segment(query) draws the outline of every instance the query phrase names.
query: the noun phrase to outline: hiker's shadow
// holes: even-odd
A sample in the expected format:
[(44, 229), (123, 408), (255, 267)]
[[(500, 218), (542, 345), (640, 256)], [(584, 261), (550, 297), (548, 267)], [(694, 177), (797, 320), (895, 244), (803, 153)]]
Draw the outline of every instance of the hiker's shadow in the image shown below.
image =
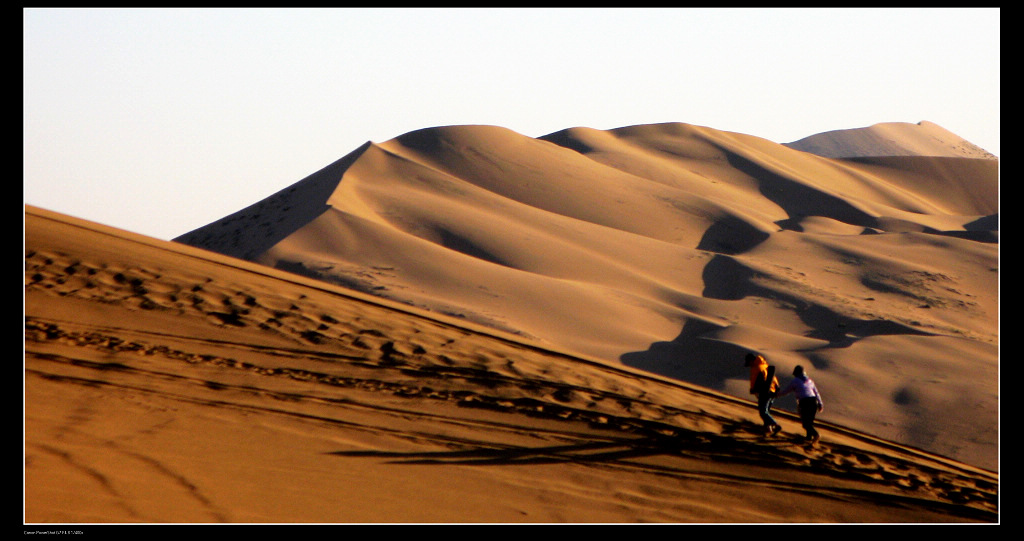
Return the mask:
[(563, 463), (567, 462), (580, 463), (607, 462), (677, 452), (682, 444), (667, 438), (641, 437), (538, 447), (521, 447), (517, 446), (489, 447), (482, 446), (472, 449), (452, 451), (417, 452), (377, 451), (335, 451), (328, 454), (336, 456), (390, 458), (392, 463), (410, 464), (489, 465), (517, 465)]
[(340, 457), (361, 457), (386, 459), (393, 464), (420, 465), (454, 465), (503, 466), (569, 463), (581, 464), (610, 463), (663, 455), (682, 456), (723, 461), (758, 463), (765, 460), (763, 447), (757, 440), (762, 431), (760, 424), (746, 421), (737, 421), (726, 426), (721, 434), (714, 434), (681, 430), (674, 435), (659, 434), (617, 438), (571, 444), (530, 447), (480, 443), (476, 448), (434, 452), (368, 450), (332, 451), (327, 454)]

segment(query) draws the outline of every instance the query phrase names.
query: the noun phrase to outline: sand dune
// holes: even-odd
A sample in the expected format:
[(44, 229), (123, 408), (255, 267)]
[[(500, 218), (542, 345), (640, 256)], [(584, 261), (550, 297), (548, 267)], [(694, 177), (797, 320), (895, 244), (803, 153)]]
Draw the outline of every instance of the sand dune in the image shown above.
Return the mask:
[[(32, 523), (159, 522), (990, 522), (998, 520), (999, 204), (998, 160), (932, 123), (922, 122), (832, 132), (783, 145), (750, 135), (676, 123), (598, 130), (574, 127), (535, 139), (495, 126), (448, 126), (418, 130), (381, 143), (369, 142), (320, 171), (245, 209), (167, 242), (25, 206), (25, 520)], [(765, 354), (787, 382), (795, 364), (806, 366), (825, 396), (821, 443), (805, 447), (791, 397), (777, 402), (783, 435), (761, 437), (742, 359), (749, 350)]]
[[(644, 125), (604, 131), (576, 127), (535, 139), (494, 126), (448, 126), (415, 131), (382, 143), (369, 143), (321, 171), (251, 207), (175, 240), (519, 335), (560, 349), (678, 379), (741, 398), (748, 397), (741, 357), (749, 349), (763, 353), (787, 376), (798, 363), (810, 368), (832, 404), (825, 419), (991, 469), (997, 469), (998, 345), (998, 162), (964, 150), (971, 145), (929, 122), (886, 125), (814, 136), (785, 146), (754, 136), (683, 124)], [(845, 157), (831, 158), (790, 147), (826, 148)]]
[[(68, 530), (86, 530), (92, 523), (570, 523), (989, 522), (998, 521), (998, 476), (990, 471), (823, 420), (821, 443), (810, 448), (788, 433), (764, 439), (747, 400), (600, 358), (578, 355), (491, 328), (240, 259), (136, 234), (25, 206), (25, 520), (29, 524), (73, 524)], [(794, 417), (782, 411), (780, 420), (795, 427)], [(367, 219), (360, 231), (375, 231)]]
[(987, 159), (997, 159), (992, 154), (934, 123), (925, 120), (916, 124), (906, 123), (882, 123), (863, 128), (839, 130), (816, 134), (785, 145), (789, 147), (831, 158), (842, 158), (888, 156), (918, 156)]

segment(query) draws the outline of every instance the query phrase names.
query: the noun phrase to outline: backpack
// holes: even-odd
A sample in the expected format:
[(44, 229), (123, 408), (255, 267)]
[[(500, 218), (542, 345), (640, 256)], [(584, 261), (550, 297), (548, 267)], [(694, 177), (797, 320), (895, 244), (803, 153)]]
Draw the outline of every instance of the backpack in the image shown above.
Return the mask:
[(759, 375), (759, 376), (755, 383), (755, 393), (759, 395), (763, 393), (771, 393), (771, 382), (773, 381), (775, 373), (775, 365), (768, 365), (766, 371), (766, 375)]

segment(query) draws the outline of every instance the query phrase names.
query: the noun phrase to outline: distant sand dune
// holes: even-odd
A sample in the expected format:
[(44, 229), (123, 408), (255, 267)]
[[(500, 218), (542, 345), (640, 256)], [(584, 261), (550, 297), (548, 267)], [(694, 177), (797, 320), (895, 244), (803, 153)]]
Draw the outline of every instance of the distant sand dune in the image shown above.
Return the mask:
[(918, 156), (987, 159), (996, 159), (995, 156), (932, 122), (924, 121), (917, 123), (881, 123), (862, 128), (831, 131), (810, 136), (795, 142), (785, 144), (789, 147), (831, 158), (843, 158), (889, 156)]

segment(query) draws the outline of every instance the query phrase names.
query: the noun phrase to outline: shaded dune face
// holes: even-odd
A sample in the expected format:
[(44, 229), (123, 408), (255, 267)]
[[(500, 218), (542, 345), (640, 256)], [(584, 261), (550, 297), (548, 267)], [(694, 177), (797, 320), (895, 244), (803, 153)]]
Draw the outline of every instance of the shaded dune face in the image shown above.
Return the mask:
[(907, 155), (961, 143), (933, 124), (882, 126), (868, 132), (901, 137), (903, 155), (872, 155), (861, 131), (847, 133), (855, 152), (842, 156), (843, 133), (829, 134), (827, 157), (748, 135), (674, 123), (599, 130), (575, 127), (535, 139), (493, 126), (448, 126), (415, 131), (382, 143), (371, 143), (266, 200), (174, 240), (294, 272), (513, 333), (564, 349), (635, 367), (741, 397), (749, 396), (741, 356), (751, 350), (766, 354), (787, 378), (797, 363), (808, 368), (829, 399), (828, 420), (987, 466), (995, 465), (998, 349), (998, 162), (978, 154)]

